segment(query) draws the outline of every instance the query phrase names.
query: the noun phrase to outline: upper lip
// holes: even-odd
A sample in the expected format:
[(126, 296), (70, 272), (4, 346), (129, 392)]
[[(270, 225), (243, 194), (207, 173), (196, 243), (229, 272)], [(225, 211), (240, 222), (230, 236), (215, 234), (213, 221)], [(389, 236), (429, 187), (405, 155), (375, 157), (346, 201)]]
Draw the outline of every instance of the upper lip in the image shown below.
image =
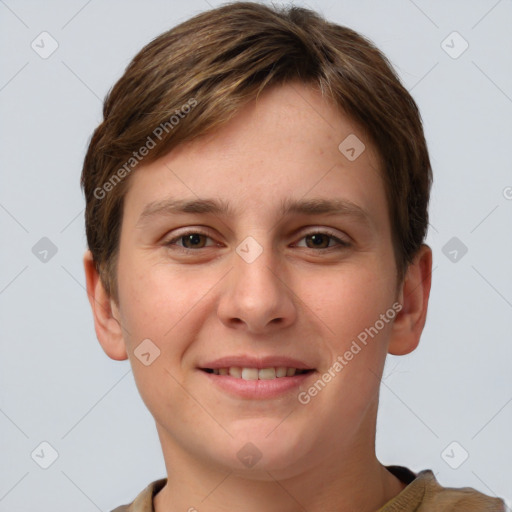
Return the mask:
[(227, 356), (206, 362), (198, 366), (201, 368), (214, 369), (234, 367), (251, 368), (255, 368), (260, 369), (274, 367), (284, 367), (300, 369), (313, 369), (313, 367), (297, 359), (284, 356), (265, 356), (259, 357), (243, 355), (239, 356)]

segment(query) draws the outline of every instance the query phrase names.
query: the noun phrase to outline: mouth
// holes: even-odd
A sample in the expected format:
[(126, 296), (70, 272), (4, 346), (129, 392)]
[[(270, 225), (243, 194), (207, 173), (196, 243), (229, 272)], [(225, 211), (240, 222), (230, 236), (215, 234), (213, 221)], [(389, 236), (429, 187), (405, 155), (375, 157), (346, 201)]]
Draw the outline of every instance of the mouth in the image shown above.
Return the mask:
[(201, 368), (202, 371), (212, 375), (227, 376), (248, 381), (261, 380), (270, 380), (293, 377), (313, 372), (313, 369), (302, 369), (298, 368), (281, 366), (277, 367), (269, 367), (263, 368), (247, 367), (229, 366), (231, 367), (211, 368)]
[(273, 361), (274, 367), (270, 361), (247, 361), (248, 365), (243, 365), (243, 361), (236, 361), (231, 360), (219, 361), (198, 368), (199, 374), (204, 375), (206, 385), (229, 396), (245, 400), (274, 400), (288, 396), (290, 400), (294, 399), (303, 386), (307, 386), (310, 380), (315, 378), (316, 370), (312, 368), (308, 368), (299, 361), (284, 361)]

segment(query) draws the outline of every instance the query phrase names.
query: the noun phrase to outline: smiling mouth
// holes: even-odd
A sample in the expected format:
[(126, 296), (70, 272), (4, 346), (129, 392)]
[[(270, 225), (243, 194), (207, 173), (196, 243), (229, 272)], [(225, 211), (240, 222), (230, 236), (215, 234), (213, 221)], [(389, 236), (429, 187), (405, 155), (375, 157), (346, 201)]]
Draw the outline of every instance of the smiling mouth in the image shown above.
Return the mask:
[(239, 367), (227, 367), (225, 368), (201, 368), (201, 370), (207, 373), (222, 376), (228, 376), (245, 380), (270, 380), (280, 378), (286, 378), (313, 372), (313, 369), (298, 369), (290, 367), (275, 367), (261, 368)]

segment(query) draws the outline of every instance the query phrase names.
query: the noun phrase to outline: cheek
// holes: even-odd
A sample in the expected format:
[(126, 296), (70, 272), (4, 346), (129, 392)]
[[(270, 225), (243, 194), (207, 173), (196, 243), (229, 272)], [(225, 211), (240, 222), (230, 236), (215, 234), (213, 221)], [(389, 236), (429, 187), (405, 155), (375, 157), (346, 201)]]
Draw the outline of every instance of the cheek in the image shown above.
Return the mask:
[(343, 340), (349, 342), (365, 329), (371, 326), (392, 306), (393, 300), (394, 280), (386, 273), (382, 271), (376, 266), (351, 265), (334, 272), (330, 269), (321, 286), (316, 287), (313, 292), (310, 284), (308, 288), (306, 303), (314, 305), (313, 309), (316, 314), (323, 322), (327, 333), (331, 335), (339, 343)]
[(128, 343), (134, 350), (137, 343), (146, 338), (153, 340), (163, 353), (180, 353), (186, 348), (187, 340), (194, 339), (198, 328), (197, 312), (201, 310), (202, 299), (215, 284), (216, 277), (198, 279), (196, 275), (185, 269), (179, 271), (165, 263), (132, 262), (127, 260), (119, 265), (121, 312)]
[[(125, 258), (119, 265), (119, 290), (124, 336), (136, 384), (142, 399), (147, 407), (157, 420), (164, 421), (171, 407), (186, 407), (187, 397), (179, 383), (183, 380), (179, 363), (191, 340), (197, 338), (196, 326), (191, 324), (194, 309), (192, 307), (199, 299), (201, 294), (182, 273), (174, 273), (163, 265), (145, 264), (140, 260), (136, 262)], [(145, 365), (143, 354), (148, 351), (150, 355)]]
[[(317, 402), (336, 404), (337, 410), (333, 410), (334, 426), (341, 417), (362, 417), (377, 395), (381, 373), (387, 351), (389, 333), (396, 314), (392, 306), (394, 302), (394, 280), (388, 276), (383, 278), (378, 266), (351, 268), (347, 268), (342, 271), (323, 288), (323, 293), (319, 289), (311, 301), (318, 300), (315, 312), (321, 320), (330, 357), (329, 368), (323, 368), (323, 375), (329, 379), (335, 375), (326, 387), (326, 392)], [(382, 320), (382, 314), (386, 321)]]

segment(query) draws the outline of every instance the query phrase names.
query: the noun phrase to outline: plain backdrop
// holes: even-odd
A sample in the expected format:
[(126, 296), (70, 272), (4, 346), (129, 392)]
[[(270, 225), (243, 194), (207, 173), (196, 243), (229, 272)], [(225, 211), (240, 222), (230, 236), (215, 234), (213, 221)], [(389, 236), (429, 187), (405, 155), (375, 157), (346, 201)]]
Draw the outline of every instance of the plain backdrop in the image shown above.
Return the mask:
[[(132, 500), (150, 481), (166, 476), (154, 422), (138, 395), (128, 361), (110, 361), (97, 342), (84, 286), (82, 256), (86, 246), (83, 217), (84, 201), (78, 184), (84, 155), (92, 132), (101, 120), (102, 100), (135, 54), (155, 36), (199, 12), (221, 4), (215, 0), (164, 1), (90, 0), (56, 1), (0, 0), (0, 210), (2, 261), (0, 272), (1, 342), (0, 373), (0, 511), (106, 511)], [(427, 323), (419, 348), (409, 356), (389, 356), (383, 379), (377, 437), (377, 453), (382, 463), (404, 465), (415, 471), (431, 468), (443, 486), (470, 486), (490, 495), (512, 499), (511, 441), (512, 407), (512, 35), (512, 0), (411, 1), (297, 0), (295, 4), (307, 6), (368, 36), (388, 56), (421, 109), (434, 172), (428, 241), (434, 252), (433, 282)]]

